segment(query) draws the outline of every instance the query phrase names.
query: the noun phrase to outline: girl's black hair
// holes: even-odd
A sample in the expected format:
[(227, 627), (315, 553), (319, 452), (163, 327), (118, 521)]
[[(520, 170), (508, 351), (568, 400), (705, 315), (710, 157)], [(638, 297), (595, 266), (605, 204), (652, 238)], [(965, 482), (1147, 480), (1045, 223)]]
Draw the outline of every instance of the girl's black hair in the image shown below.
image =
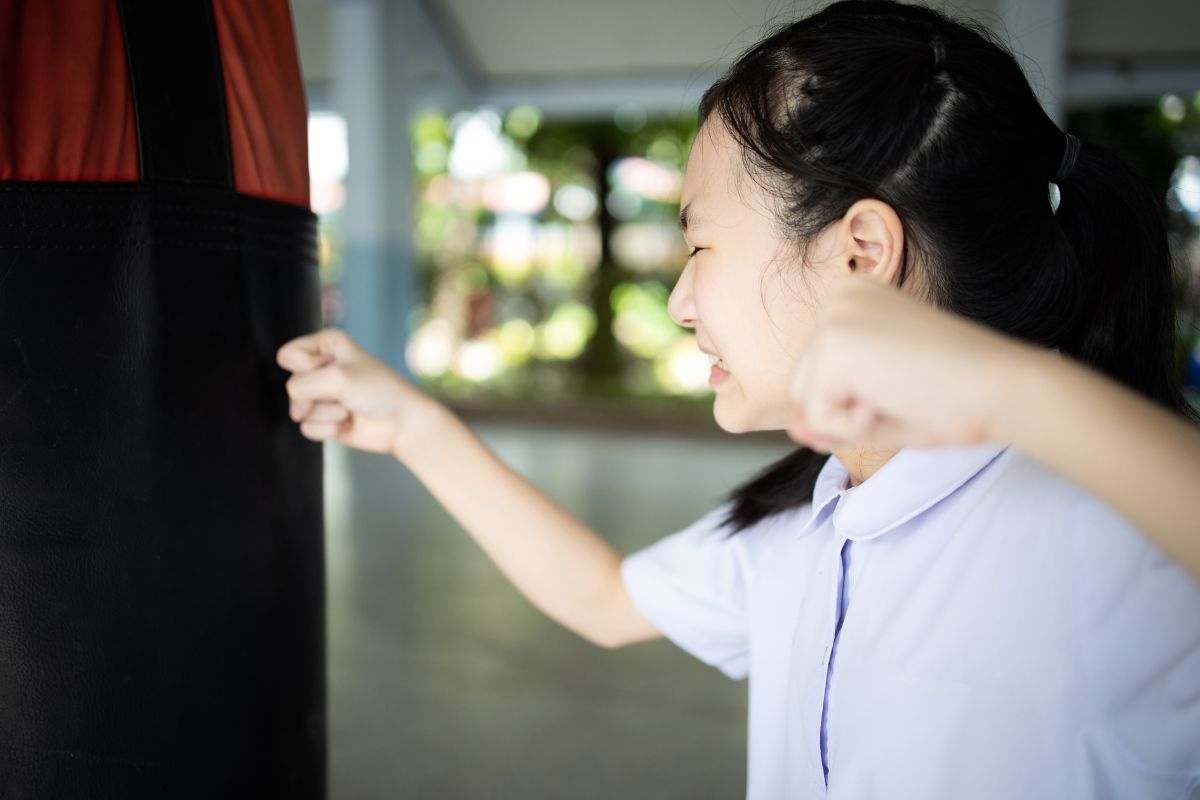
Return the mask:
[[(1114, 153), (1084, 140), (1069, 174), (1059, 181), (1061, 204), (1054, 214), (1046, 191), (1064, 156), (1065, 135), (1045, 113), (1012, 53), (982, 26), (925, 7), (881, 0), (843, 0), (803, 19), (779, 27), (745, 53), (701, 97), (700, 123), (716, 111), (739, 145), (751, 176), (780, 199), (780, 225), (802, 254), (804, 243), (842, 216), (856, 200), (874, 197), (892, 206), (902, 222), (906, 242), (900, 278), (903, 284), (918, 264), (929, 301), (1002, 332), (1070, 355), (1190, 420), (1198, 417), (1184, 398), (1174, 360), (1175, 311), (1172, 268), (1161, 206), (1143, 183)], [(810, 502), (815, 479), (828, 456), (800, 447), (729, 493), (732, 504), (723, 524), (735, 534), (766, 517)]]

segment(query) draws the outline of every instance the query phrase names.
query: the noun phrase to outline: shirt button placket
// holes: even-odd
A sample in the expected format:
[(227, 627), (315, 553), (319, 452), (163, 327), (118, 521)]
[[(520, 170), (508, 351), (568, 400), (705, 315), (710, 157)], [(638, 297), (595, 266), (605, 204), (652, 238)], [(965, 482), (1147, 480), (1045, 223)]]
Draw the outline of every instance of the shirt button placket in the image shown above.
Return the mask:
[[(841, 606), (842, 585), (845, 579), (843, 564), (843, 549), (848, 545), (847, 541), (838, 537), (836, 546), (830, 548), (830, 579), (827, 583), (824, 623), (824, 629), (827, 637), (820, 669), (820, 680), (813, 682), (821, 688), (816, 712), (817, 742), (818, 784), (824, 793), (827, 789), (826, 768), (828, 764), (828, 732), (831, 727), (828, 716), (831, 698), (830, 684), (833, 678), (831, 667), (835, 659), (837, 639), (841, 618), (846, 611)], [(825, 733), (825, 747), (821, 742)]]
[[(803, 681), (806, 693), (800, 700), (800, 719), (802, 736), (810, 769), (807, 774), (808, 793), (817, 798), (826, 796), (825, 776), (821, 750), (821, 731), (830, 656), (832, 652), (841, 590), (842, 568), (839, 538), (830, 531), (824, 534), (829, 536), (829, 544), (822, 558), (824, 562), (816, 572), (820, 585), (810, 596), (813, 601), (808, 612), (808, 631), (822, 638), (819, 662), (813, 665), (807, 679)], [(826, 505), (817, 524), (823, 527), (830, 522), (830, 518), (838, 505), (836, 501)], [(802, 624), (793, 639), (793, 649), (804, 645), (795, 637), (804, 636)], [(839, 492), (837, 498), (838, 502), (845, 492)], [(804, 791), (796, 785), (795, 791)]]

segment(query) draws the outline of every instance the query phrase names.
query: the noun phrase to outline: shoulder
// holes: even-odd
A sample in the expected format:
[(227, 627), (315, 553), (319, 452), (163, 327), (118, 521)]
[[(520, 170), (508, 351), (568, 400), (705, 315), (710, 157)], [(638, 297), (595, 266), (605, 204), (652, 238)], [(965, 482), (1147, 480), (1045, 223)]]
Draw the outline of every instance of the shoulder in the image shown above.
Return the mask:
[(736, 532), (727, 521), (733, 506), (733, 500), (726, 500), (711, 508), (686, 526), (657, 540), (639, 551), (626, 557), (628, 562), (654, 562), (660, 565), (672, 564), (677, 569), (687, 569), (724, 574), (727, 580), (736, 576), (739, 583), (749, 584), (763, 564), (767, 563), (776, 543), (790, 531), (798, 516), (811, 506), (806, 505), (775, 514)]
[[(1085, 596), (1114, 591), (1135, 572), (1160, 567), (1172, 572), (1168, 557), (1151, 539), (1104, 500), (1031, 456), (1009, 448), (961, 491), (955, 504), (958, 536), (981, 557), (1004, 560), (1019, 571), (1053, 571), (1064, 588), (1071, 587), (1076, 594)], [(1186, 583), (1186, 571), (1181, 566), (1171, 580)]]
[(1087, 713), (1111, 757), (1162, 773), (1175, 774), (1197, 769), (1196, 753), (1200, 753), (1200, 693), (1200, 581), (1162, 551), (1152, 539), (1103, 500), (1038, 461), (1009, 448), (994, 465), (998, 469), (986, 493), (1000, 506), (1015, 507), (1023, 523), (1017, 536), (1011, 523), (990, 531), (998, 539), (1020, 542), (1025, 570), (1047, 569), (1062, 591), (1063, 611), (1069, 621), (1069, 648), (1078, 671), (1077, 684), (1088, 707)]
[(1200, 694), (1200, 581), (1167, 554), (1151, 538), (1098, 498), (1081, 489), (1066, 512), (1069, 574), (1070, 643), (1080, 670), (1080, 685), (1092, 714), (1112, 738), (1114, 758), (1130, 759), (1141, 768), (1162, 773), (1184, 773), (1200, 768), (1200, 704), (1194, 701)]
[[(1024, 453), (1009, 448), (997, 459), (994, 492), (1010, 502), (1020, 499), (1019, 508), (1025, 512), (1038, 514), (1043, 528), (1048, 528), (1084, 541), (1075, 543), (1090, 547), (1094, 554), (1115, 556), (1125, 560), (1158, 549), (1154, 542), (1107, 502), (1065, 476)], [(1113, 469), (1120, 469), (1120, 465), (1114, 462)]]
[(1200, 614), (1200, 582), (1172, 559), (1152, 539), (1101, 498), (1033, 458), (1009, 448), (995, 461), (993, 474), (980, 489), (974, 511), (989, 521), (987, 533), (1019, 546), (1033, 557), (1053, 560), (1063, 582), (1070, 587), (1084, 627), (1109, 627), (1117, 621), (1105, 616), (1115, 602), (1144, 605), (1146, 614), (1151, 607), (1168, 614), (1170, 606), (1195, 608)]
[(968, 493), (969, 499), (985, 510), (1010, 523), (1021, 522), (1021, 526), (1064, 533), (1085, 530), (1104, 529), (1119, 537), (1140, 537), (1137, 531), (1110, 506), (1065, 476), (1034, 458), (1009, 446), (988, 467)]
[(705, 517), (701, 530), (711, 530), (713, 536), (730, 548), (745, 553), (747, 557), (757, 561), (765, 560), (781, 541), (790, 540), (798, 526), (802, 525), (811, 513), (811, 502), (776, 512), (736, 532), (726, 521), (733, 507), (733, 501), (725, 501)]

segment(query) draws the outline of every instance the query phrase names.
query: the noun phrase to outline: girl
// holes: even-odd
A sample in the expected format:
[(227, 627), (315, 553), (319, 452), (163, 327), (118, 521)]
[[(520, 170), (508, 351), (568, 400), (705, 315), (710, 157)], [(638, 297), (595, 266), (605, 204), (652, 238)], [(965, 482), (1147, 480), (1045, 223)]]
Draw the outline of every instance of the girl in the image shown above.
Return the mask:
[[(526, 596), (549, 616), (605, 648), (664, 636), (732, 678), (750, 680), (748, 794), (749, 798), (1182, 798), (1200, 788), (1200, 585), (1100, 500), (1000, 441), (938, 449), (835, 447), (830, 458), (804, 447), (763, 471), (690, 526), (625, 557), (507, 468), (459, 421), (334, 329), (288, 342), (277, 355), (304, 435), (395, 455), (408, 466)], [(983, 31), (926, 8), (885, 2), (841, 2), (779, 29), (749, 50), (705, 94), (684, 180), (681, 218), (692, 253), (669, 300), (669, 311), (713, 358), (714, 416), (727, 432), (788, 428), (792, 369), (836, 278), (856, 274), (1034, 344), (1078, 357), (1167, 407), (1182, 407), (1168, 359), (1173, 313), (1165, 234), (1146, 192), (1108, 152), (1064, 136), (1043, 112), (1014, 58)], [(1047, 194), (1051, 178), (1059, 188), (1057, 214)]]

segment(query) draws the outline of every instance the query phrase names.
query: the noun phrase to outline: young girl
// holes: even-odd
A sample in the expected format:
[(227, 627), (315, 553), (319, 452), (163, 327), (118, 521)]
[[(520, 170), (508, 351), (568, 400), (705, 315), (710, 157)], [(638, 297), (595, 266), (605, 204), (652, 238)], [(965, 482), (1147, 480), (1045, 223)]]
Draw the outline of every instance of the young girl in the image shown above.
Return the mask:
[[(615, 647), (663, 635), (732, 678), (750, 680), (748, 792), (749, 798), (1184, 798), (1200, 789), (1200, 585), (1100, 500), (1002, 442), (924, 450), (835, 447), (830, 458), (804, 447), (768, 468), (694, 523), (625, 558), (503, 464), (454, 415), (367, 354), (341, 331), (328, 329), (286, 344), (278, 355), (303, 435), (397, 456), (409, 467), (527, 597), (549, 616), (601, 646)], [(670, 314), (714, 357), (715, 419), (729, 432), (788, 428), (792, 367), (836, 277), (860, 275), (1023, 340), (1081, 359), (1165, 406), (1183, 407), (1169, 362), (1173, 312), (1165, 234), (1145, 189), (1109, 153), (1065, 135), (1046, 117), (1013, 57), (982, 31), (925, 8), (884, 2), (841, 2), (780, 29), (745, 53), (705, 95), (684, 181), (681, 219), (692, 253), (669, 301)]]

